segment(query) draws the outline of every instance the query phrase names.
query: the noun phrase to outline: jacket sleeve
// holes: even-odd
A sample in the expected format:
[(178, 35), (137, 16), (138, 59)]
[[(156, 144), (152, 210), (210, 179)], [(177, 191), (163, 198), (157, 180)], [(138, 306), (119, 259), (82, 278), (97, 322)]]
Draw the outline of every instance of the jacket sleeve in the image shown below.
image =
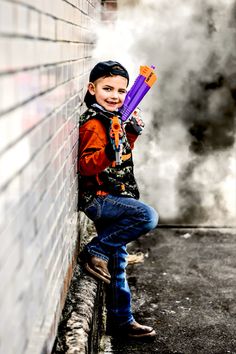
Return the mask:
[(134, 144), (138, 137), (138, 135), (134, 133), (132, 133), (128, 131), (126, 131), (126, 135), (130, 145), (131, 149), (132, 149), (134, 148)]
[[(125, 127), (127, 138), (132, 149), (134, 148), (134, 144), (138, 136), (141, 135), (142, 132), (144, 127), (144, 124), (140, 117), (136, 116), (132, 116), (131, 118), (125, 126)], [(139, 119), (136, 118), (138, 117)]]
[(108, 158), (105, 152), (105, 148), (108, 142), (105, 129), (101, 122), (95, 119), (91, 119), (80, 128), (79, 137), (79, 155), (78, 168), (81, 175), (88, 176), (96, 175), (112, 164), (112, 163)]

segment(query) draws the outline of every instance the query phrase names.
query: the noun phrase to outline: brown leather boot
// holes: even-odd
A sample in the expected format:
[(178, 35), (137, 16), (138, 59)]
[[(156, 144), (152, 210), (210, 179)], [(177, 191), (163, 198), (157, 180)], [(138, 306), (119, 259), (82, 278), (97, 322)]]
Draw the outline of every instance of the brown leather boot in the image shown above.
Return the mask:
[(84, 265), (84, 266), (87, 271), (88, 272), (96, 278), (97, 278), (103, 281), (108, 284), (110, 284), (111, 275), (110, 274), (108, 270), (107, 265), (108, 262), (102, 259), (95, 256), (91, 256)]
[(155, 330), (151, 327), (139, 324), (138, 322), (134, 321), (120, 328), (116, 328), (116, 330), (112, 329), (111, 328), (107, 330), (107, 334), (109, 335), (116, 336), (120, 338), (128, 338), (145, 341), (146, 340), (152, 340), (155, 338), (156, 334)]
[(139, 324), (139, 323), (135, 321), (130, 323), (122, 330), (128, 337), (132, 338), (141, 339), (152, 339), (156, 336), (156, 332), (155, 331), (152, 327)]

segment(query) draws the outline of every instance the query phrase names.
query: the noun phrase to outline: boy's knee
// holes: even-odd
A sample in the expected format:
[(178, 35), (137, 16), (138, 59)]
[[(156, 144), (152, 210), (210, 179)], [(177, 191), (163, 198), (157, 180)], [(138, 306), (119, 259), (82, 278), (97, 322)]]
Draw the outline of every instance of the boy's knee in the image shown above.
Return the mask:
[(147, 209), (147, 214), (145, 226), (146, 232), (150, 231), (155, 228), (158, 224), (158, 220), (159, 218), (158, 214), (155, 209), (149, 206)]

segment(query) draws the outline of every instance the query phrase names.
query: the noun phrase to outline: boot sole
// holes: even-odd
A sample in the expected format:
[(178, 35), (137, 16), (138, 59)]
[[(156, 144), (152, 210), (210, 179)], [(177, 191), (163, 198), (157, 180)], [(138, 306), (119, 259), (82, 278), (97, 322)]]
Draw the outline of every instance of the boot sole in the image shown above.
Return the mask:
[(110, 284), (110, 280), (105, 277), (99, 273), (98, 273), (91, 268), (88, 264), (87, 262), (84, 266), (88, 273), (89, 273), (95, 277), (96, 279), (100, 279), (101, 280), (107, 284)]
[(116, 337), (120, 339), (125, 339), (145, 341), (150, 341), (154, 340), (156, 336), (156, 332), (154, 329), (150, 332), (141, 334), (131, 334), (124, 331), (119, 331), (119, 329), (116, 331), (107, 329), (106, 334), (109, 336)]
[(128, 334), (127, 337), (131, 339), (142, 340), (152, 340), (156, 337), (156, 333), (154, 329), (153, 331), (152, 331), (148, 333), (136, 335), (132, 334)]

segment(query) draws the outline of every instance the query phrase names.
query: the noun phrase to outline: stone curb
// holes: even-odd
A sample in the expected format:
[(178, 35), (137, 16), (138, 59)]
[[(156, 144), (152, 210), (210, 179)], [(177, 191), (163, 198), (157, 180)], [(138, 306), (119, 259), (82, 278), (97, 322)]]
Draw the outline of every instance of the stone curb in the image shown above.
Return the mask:
[[(73, 275), (68, 292), (58, 328), (57, 336), (54, 345), (54, 347), (51, 354), (88, 354), (97, 353), (100, 341), (104, 328), (104, 321), (103, 317), (104, 309), (104, 286), (101, 282), (94, 279), (83, 271), (80, 265), (77, 263), (74, 268)], [(81, 245), (82, 250), (85, 244), (95, 235), (94, 227), (93, 226), (84, 215), (80, 215), (79, 230), (80, 235), (83, 235)]]
[(75, 354), (79, 353), (81, 354), (94, 352), (92, 348), (99, 345), (98, 333), (92, 333), (94, 328), (101, 319), (96, 317), (101, 317), (103, 303), (102, 298), (103, 289), (102, 288), (102, 284), (89, 276), (82, 271), (80, 265), (75, 266), (73, 277), (70, 286), (62, 316), (58, 329), (58, 333), (52, 354)]

